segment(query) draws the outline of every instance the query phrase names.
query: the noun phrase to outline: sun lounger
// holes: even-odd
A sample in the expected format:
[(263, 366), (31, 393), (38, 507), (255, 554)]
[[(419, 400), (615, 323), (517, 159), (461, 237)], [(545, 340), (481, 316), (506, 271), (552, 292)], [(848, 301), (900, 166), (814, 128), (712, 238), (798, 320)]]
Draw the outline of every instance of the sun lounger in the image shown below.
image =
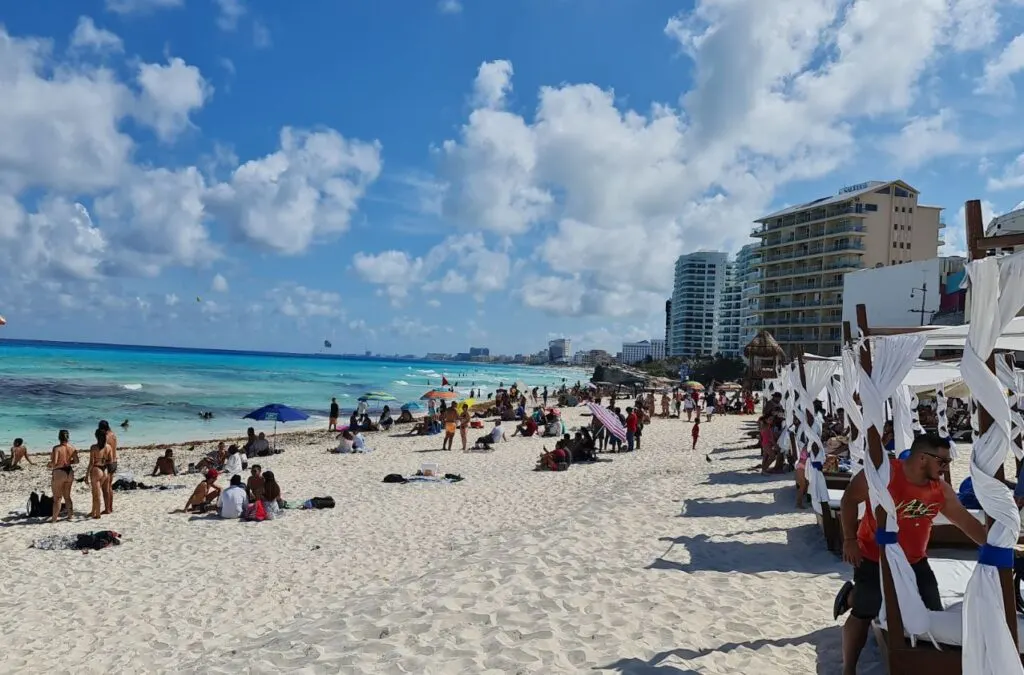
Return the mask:
[[(976, 566), (975, 560), (961, 560), (945, 558), (928, 558), (937, 579), (944, 612), (931, 612), (931, 633), (942, 649), (948, 652), (958, 652), (962, 642), (962, 605), (967, 584)], [(884, 620), (876, 620), (873, 624), (876, 640), (883, 652), (889, 648), (888, 635)], [(918, 649), (929, 649), (937, 655), (941, 653), (931, 649), (929, 641), (923, 638), (918, 638)], [(1018, 634), (1024, 635), (1024, 619), (1018, 614)], [(949, 672), (936, 663), (935, 673)], [(1024, 654), (1024, 643), (1021, 643), (1021, 653)], [(992, 610), (1002, 612), (1001, 608)]]

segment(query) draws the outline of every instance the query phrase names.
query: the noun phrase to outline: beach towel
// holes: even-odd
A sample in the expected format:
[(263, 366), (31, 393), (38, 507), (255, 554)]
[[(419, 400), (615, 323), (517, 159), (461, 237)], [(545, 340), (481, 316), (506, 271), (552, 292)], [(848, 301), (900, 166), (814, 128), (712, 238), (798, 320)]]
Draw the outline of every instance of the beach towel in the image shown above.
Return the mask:
[(402, 484), (413, 483), (456, 483), (465, 479), (459, 474), (446, 474), (442, 477), (434, 476), (425, 476), (418, 473), (411, 476), (406, 477), (399, 474), (390, 474), (385, 477), (383, 482), (388, 483), (398, 483)]

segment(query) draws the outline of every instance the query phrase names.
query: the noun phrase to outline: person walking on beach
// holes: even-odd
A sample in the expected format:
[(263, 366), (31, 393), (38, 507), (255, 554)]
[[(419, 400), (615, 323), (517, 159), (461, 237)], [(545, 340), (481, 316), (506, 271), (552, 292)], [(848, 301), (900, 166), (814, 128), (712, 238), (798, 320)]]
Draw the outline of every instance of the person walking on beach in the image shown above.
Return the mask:
[(463, 403), (459, 417), (459, 428), (462, 447), (462, 451), (465, 452), (468, 450), (468, 432), (471, 422), (471, 418), (468, 404)]
[(696, 450), (700, 434), (700, 416), (698, 415), (695, 421), (691, 430), (692, 438), (692, 449)]
[(95, 442), (90, 448), (90, 456), (85, 483), (90, 486), (92, 495), (92, 508), (89, 514), (90, 518), (97, 519), (101, 518), (101, 504), (105, 496), (107, 482), (109, 478), (107, 467), (111, 457), (111, 449), (107, 441), (107, 434), (101, 427), (95, 431)]
[[(889, 458), (891, 476), (888, 489), (896, 505), (898, 522), (897, 545), (902, 548), (916, 576), (918, 589), (927, 608), (934, 611), (943, 610), (937, 581), (927, 559), (927, 549), (934, 519), (941, 514), (980, 546), (986, 543), (986, 527), (967, 511), (943, 476), (951, 462), (949, 441), (934, 434), (917, 436), (911, 447), (909, 456), (903, 460)], [(858, 506), (868, 501), (868, 487), (864, 472), (859, 472), (851, 481), (842, 498), (840, 514), (844, 534), (843, 559), (854, 567), (853, 582), (846, 582), (836, 598), (834, 612), (835, 618), (849, 610), (853, 611), (843, 627), (843, 675), (855, 675), (860, 654), (866, 642), (871, 623), (878, 615), (882, 602), (882, 594), (879, 563), (880, 553), (876, 537), (877, 524), (870, 504), (858, 526)]]
[(548, 389), (546, 385), (545, 385), (542, 392), (543, 404), (545, 408), (547, 407), (548, 395)]
[(453, 405), (445, 409), (442, 415), (442, 420), (444, 427), (444, 438), (442, 444), (442, 450), (447, 450), (451, 452), (457, 427), (458, 415), (455, 403)]
[(71, 494), (74, 481), (73, 465), (79, 463), (78, 450), (69, 442), (70, 436), (68, 430), (60, 430), (58, 436), (59, 443), (52, 448), (49, 466), (52, 470), (51, 487), (53, 494), (53, 509), (51, 522), (55, 523), (60, 515), (62, 502), (65, 501), (67, 505), (67, 521), (71, 520), (73, 516), (73, 504)]
[(329, 418), (328, 431), (337, 431), (337, 422), (340, 411), (338, 404), (335, 397), (332, 397), (329, 412)]
[(98, 431), (103, 431), (104, 433), (106, 444), (110, 448), (109, 455), (105, 468), (107, 475), (107, 479), (104, 483), (103, 490), (104, 514), (111, 514), (113, 511), (113, 493), (112, 486), (118, 467), (118, 440), (117, 436), (111, 429), (109, 423), (105, 420), (100, 420), (98, 427)]

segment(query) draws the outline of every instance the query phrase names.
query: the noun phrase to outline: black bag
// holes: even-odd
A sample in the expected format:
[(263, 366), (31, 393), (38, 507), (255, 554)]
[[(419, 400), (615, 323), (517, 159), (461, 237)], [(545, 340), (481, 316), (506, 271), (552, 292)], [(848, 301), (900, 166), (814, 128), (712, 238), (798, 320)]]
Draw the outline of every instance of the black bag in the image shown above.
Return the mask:
[(311, 506), (315, 509), (333, 509), (335, 506), (335, 500), (331, 497), (315, 497), (310, 500)]
[(31, 492), (28, 504), (28, 517), (52, 517), (54, 503), (52, 498), (44, 493), (40, 495), (35, 492)]
[(389, 474), (384, 477), (382, 482), (387, 483), (406, 483), (409, 481), (399, 474)]

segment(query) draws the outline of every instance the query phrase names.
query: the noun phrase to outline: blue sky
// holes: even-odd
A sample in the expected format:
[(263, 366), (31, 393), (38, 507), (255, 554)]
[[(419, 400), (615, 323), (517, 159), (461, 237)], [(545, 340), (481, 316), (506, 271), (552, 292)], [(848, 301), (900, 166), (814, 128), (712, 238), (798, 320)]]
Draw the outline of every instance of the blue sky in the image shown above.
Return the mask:
[(472, 343), (508, 353), (536, 351), (553, 335), (569, 335), (581, 347), (615, 348), (620, 341), (660, 335), (675, 256), (700, 249), (735, 249), (747, 242), (752, 219), (780, 206), (832, 193), (845, 184), (900, 177), (921, 190), (925, 202), (946, 207), (947, 253), (962, 250), (962, 203), (980, 197), (991, 214), (1010, 209), (1024, 193), (1024, 123), (1015, 89), (1024, 66), (1024, 6), (1016, 0), (706, 0), (691, 2), (608, 0), (414, 0), (263, 2), (252, 0), (84, 0), (73, 3), (19, 3), (6, 8), (0, 42), (0, 101), (0, 127), (0, 312), (7, 317), (6, 337), (313, 351), (329, 336), (338, 351), (465, 351)]

